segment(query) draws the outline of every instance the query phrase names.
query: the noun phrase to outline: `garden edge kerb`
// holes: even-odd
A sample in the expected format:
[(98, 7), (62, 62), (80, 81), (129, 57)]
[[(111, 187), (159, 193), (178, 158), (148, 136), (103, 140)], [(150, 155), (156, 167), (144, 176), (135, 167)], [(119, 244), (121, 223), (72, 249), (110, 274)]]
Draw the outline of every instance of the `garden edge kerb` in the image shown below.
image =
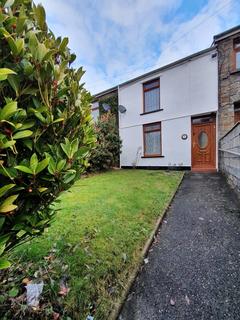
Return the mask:
[(144, 259), (147, 255), (150, 248), (161, 226), (162, 222), (165, 217), (168, 210), (174, 198), (177, 193), (185, 175), (185, 171), (181, 178), (175, 191), (172, 195), (168, 203), (164, 209), (162, 214), (158, 219), (156, 222), (154, 229), (151, 233), (141, 253), (139, 258), (139, 262), (137, 266), (130, 276), (123, 292), (117, 303), (115, 303), (115, 307), (114, 307), (112, 312), (110, 313), (109, 320), (117, 320), (119, 316), (124, 304), (127, 297), (138, 274), (142, 265)]

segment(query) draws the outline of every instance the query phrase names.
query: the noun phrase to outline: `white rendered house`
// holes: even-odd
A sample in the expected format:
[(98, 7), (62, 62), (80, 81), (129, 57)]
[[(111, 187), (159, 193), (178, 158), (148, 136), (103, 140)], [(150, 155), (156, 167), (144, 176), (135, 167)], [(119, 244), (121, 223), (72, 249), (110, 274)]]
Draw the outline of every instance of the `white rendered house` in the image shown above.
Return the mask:
[(194, 54), (133, 79), (95, 95), (95, 99), (92, 110), (96, 112), (99, 101), (113, 95), (117, 96), (119, 113), (118, 122), (119, 132), (122, 142), (122, 151), (120, 157), (120, 165), (123, 169), (127, 167), (148, 168), (189, 168), (194, 171), (214, 171), (218, 169), (218, 142), (240, 119), (240, 26), (237, 26), (214, 36), (213, 46), (207, 49)]
[(119, 134), (122, 141), (122, 151), (120, 155), (120, 167), (125, 168), (131, 167), (144, 168), (170, 168), (185, 169), (190, 168), (196, 171), (217, 171), (217, 130), (218, 90), (218, 60), (216, 47), (212, 47), (126, 82), (96, 95), (91, 109), (95, 120), (99, 113), (97, 101), (112, 94), (117, 94), (119, 106), (123, 106), (124, 112), (119, 112)]
[(188, 167), (194, 170), (216, 170), (216, 114), (218, 107), (218, 62), (215, 48), (210, 48), (132, 80), (118, 86), (119, 105), (123, 105), (126, 109), (126, 113), (119, 113), (119, 133), (123, 143), (120, 158), (120, 167)]

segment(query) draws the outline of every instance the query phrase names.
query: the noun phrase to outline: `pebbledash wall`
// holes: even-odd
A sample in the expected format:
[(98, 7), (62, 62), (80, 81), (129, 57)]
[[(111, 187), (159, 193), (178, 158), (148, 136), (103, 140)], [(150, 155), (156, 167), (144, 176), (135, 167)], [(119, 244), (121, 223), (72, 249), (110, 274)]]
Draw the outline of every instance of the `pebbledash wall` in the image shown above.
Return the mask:
[[(120, 136), (123, 142), (122, 151), (120, 158), (121, 167), (184, 167), (191, 167), (191, 117), (211, 113), (216, 113), (218, 108), (218, 63), (215, 46), (213, 47), (186, 58), (176, 63), (160, 69), (153, 73), (128, 82), (119, 86), (119, 104), (125, 106), (127, 110), (126, 113), (119, 113), (119, 128)], [(143, 158), (143, 125), (159, 121), (161, 122), (162, 149), (162, 157), (154, 158)], [(160, 107), (162, 111), (141, 115), (143, 111), (143, 83), (149, 80), (160, 78)], [(184, 133), (189, 137), (185, 140), (181, 139)]]
[(220, 157), (220, 170), (225, 174), (230, 185), (236, 190), (239, 197), (240, 197), (240, 123), (237, 123), (227, 134), (220, 139), (219, 147)]

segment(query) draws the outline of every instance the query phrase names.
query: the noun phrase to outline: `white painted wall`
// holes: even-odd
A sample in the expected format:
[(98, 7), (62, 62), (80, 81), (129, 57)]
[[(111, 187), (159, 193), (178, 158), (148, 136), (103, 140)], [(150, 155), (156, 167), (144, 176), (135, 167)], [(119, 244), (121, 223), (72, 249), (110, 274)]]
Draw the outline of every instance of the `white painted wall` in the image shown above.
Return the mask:
[[(161, 122), (162, 132), (162, 153), (164, 157), (158, 158), (142, 158), (143, 154), (143, 132), (142, 125), (139, 125), (120, 129), (120, 135), (123, 142), (122, 151), (120, 158), (121, 166), (190, 166), (191, 162), (191, 147), (190, 143), (191, 129), (191, 117), (188, 116), (169, 120), (165, 120)], [(185, 140), (181, 139), (182, 134), (187, 134), (189, 139)]]
[(95, 109), (95, 108), (99, 108), (99, 103), (97, 102), (93, 102), (91, 108), (92, 109), (91, 112), (93, 118), (95, 122), (98, 120), (99, 114), (99, 109)]
[[(125, 106), (127, 110), (124, 114), (119, 113), (119, 124), (120, 136), (123, 142), (122, 153), (120, 158), (121, 166), (191, 166), (191, 116), (212, 112), (216, 112), (218, 107), (218, 86), (217, 57), (212, 58), (212, 54), (216, 51), (214, 50), (204, 54), (182, 64), (158, 73), (153, 76), (128, 84), (119, 87), (119, 104)], [(143, 155), (143, 134), (142, 125), (157, 121), (162, 121), (162, 150), (163, 158), (141, 158)], [(145, 115), (140, 115), (143, 111), (143, 102), (142, 83), (160, 76), (160, 105), (163, 110), (158, 112)], [(182, 134), (188, 134), (188, 140), (182, 140), (181, 138)]]

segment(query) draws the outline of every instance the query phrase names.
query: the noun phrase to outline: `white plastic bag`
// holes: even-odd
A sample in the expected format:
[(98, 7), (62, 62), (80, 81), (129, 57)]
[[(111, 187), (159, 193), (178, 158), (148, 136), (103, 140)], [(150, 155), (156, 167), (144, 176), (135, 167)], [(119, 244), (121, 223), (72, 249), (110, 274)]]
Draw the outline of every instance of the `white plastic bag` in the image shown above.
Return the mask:
[(33, 307), (37, 308), (39, 305), (39, 298), (43, 290), (43, 287), (44, 283), (42, 282), (38, 283), (31, 283), (27, 284), (26, 288), (27, 290), (27, 305)]

